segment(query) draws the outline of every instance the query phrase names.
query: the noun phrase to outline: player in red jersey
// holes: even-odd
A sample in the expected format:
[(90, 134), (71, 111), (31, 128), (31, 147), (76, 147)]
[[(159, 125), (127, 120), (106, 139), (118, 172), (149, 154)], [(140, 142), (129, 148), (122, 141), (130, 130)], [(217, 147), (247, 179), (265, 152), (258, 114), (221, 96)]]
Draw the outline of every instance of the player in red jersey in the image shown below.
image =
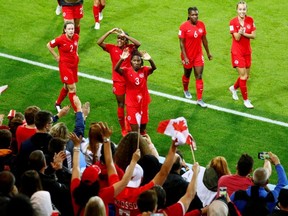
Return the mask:
[(93, 12), (95, 23), (94, 29), (100, 29), (100, 22), (103, 18), (103, 14), (102, 11), (104, 8), (106, 4), (106, 0), (94, 0), (93, 8)]
[[(76, 84), (78, 81), (78, 62), (79, 64), (78, 47), (79, 35), (74, 32), (74, 28), (75, 24), (69, 21), (64, 24), (63, 34), (60, 36), (54, 39), (47, 44), (48, 49), (59, 64), (60, 77), (62, 82), (64, 86), (61, 90), (58, 98), (55, 105), (58, 113), (61, 108), (61, 103), (65, 98), (68, 95), (70, 102), (75, 112), (77, 109), (74, 103), (73, 98), (76, 93)], [(59, 47), (58, 48), (59, 55), (54, 50), (55, 47)]]
[[(131, 127), (132, 131), (138, 131), (139, 127), (136, 115), (137, 113), (141, 116), (140, 119), (140, 132), (142, 135), (146, 133), (146, 126), (148, 122), (148, 106), (151, 100), (150, 97), (147, 84), (148, 76), (152, 74), (156, 70), (156, 66), (150, 55), (146, 52), (141, 53), (136, 50), (131, 54), (131, 67), (120, 67), (124, 61), (130, 54), (129, 50), (125, 49), (120, 58), (114, 69), (117, 72), (123, 76), (126, 82), (127, 87), (126, 98), (127, 118)], [(151, 66), (143, 66), (143, 60), (148, 60)]]
[(62, 12), (64, 20), (64, 22), (70, 21), (75, 23), (75, 33), (79, 34), (80, 32), (80, 19), (83, 18), (84, 13), (83, 8), (83, 0), (60, 0), (60, 4), (58, 4), (62, 6)]
[[(125, 126), (125, 113), (124, 109), (125, 99), (126, 88), (125, 79), (118, 73), (114, 69), (115, 65), (119, 60), (122, 53), (125, 48), (129, 48), (128, 49), (130, 53), (134, 50), (138, 48), (141, 44), (139, 41), (134, 38), (129, 36), (129, 35), (118, 28), (114, 28), (109, 31), (105, 33), (102, 37), (100, 37), (97, 43), (102, 49), (110, 54), (112, 65), (113, 94), (115, 94), (118, 106), (117, 113), (119, 123), (121, 127), (122, 133), (123, 136), (127, 134), (127, 129)], [(105, 43), (104, 40), (111, 34), (117, 34), (117, 45)], [(125, 61), (121, 65), (126, 67), (131, 66), (130, 62), (131, 56), (130, 54)], [(130, 41), (133, 43), (131, 44), (127, 43)]]
[(234, 85), (230, 86), (229, 89), (232, 93), (232, 97), (234, 100), (238, 100), (237, 91), (236, 91), (239, 87), (244, 101), (245, 107), (250, 108), (254, 108), (249, 99), (248, 98), (247, 81), (249, 77), (251, 64), (251, 56), (252, 52), (250, 43), (250, 39), (254, 39), (256, 36), (256, 29), (253, 18), (246, 15), (247, 9), (247, 5), (244, 1), (240, 1), (237, 5), (236, 8), (238, 16), (234, 18), (230, 21), (230, 32), (232, 36), (232, 40), (231, 55), (232, 65), (238, 72), (239, 76)]
[(212, 60), (212, 56), (209, 51), (208, 42), (206, 36), (206, 30), (205, 26), (203, 22), (198, 20), (198, 11), (197, 7), (189, 7), (188, 10), (188, 20), (181, 24), (178, 36), (179, 37), (181, 52), (181, 58), (184, 69), (184, 74), (182, 77), (182, 82), (184, 90), (184, 96), (189, 99), (193, 98), (190, 93), (188, 88), (190, 80), (190, 76), (193, 68), (194, 68), (194, 74), (196, 81), (197, 100), (197, 104), (203, 107), (207, 107), (207, 105), (202, 99), (202, 95), (204, 86), (203, 82), (202, 77), (204, 66), (204, 59), (202, 49), (202, 43), (205, 49), (209, 60)]

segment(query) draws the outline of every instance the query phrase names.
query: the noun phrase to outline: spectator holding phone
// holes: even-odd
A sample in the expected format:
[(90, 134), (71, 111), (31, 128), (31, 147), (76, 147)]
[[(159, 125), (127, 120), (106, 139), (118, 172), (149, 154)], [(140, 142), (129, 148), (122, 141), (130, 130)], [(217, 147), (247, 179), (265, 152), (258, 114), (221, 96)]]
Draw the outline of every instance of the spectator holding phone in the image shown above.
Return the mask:
[(284, 169), (280, 162), (279, 157), (271, 152), (268, 152), (269, 157), (269, 161), (274, 165), (277, 173), (278, 179), (277, 185), (276, 185), (275, 189), (268, 192), (265, 190), (265, 186), (268, 184), (269, 178), (269, 171), (265, 168), (261, 167), (256, 169), (253, 174), (253, 180), (254, 186), (249, 186), (247, 190), (238, 190), (232, 194), (231, 199), (235, 204), (243, 216), (247, 213), (254, 215), (266, 215), (272, 212), (276, 205), (280, 190), (287, 184), (287, 177)]

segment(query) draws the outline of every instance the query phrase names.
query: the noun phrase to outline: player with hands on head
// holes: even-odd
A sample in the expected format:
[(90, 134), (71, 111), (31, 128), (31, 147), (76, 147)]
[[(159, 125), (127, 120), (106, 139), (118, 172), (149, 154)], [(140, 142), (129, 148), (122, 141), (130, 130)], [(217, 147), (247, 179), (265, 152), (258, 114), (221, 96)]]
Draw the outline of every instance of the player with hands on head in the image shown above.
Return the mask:
[[(114, 70), (122, 76), (124, 77), (127, 86), (126, 93), (126, 100), (127, 118), (133, 132), (134, 131), (138, 131), (138, 123), (136, 118), (136, 114), (141, 114), (140, 125), (140, 132), (142, 135), (146, 133), (146, 126), (148, 122), (149, 118), (148, 113), (148, 106), (151, 101), (147, 86), (148, 76), (152, 74), (156, 70), (156, 66), (150, 55), (145, 51), (140, 53), (137, 49), (131, 54), (131, 66), (129, 67), (122, 65), (125, 60), (130, 56), (130, 53), (128, 49), (124, 49), (123, 53), (120, 55), (120, 59), (115, 66)], [(143, 60), (150, 62), (150, 66), (143, 66)]]
[[(121, 127), (122, 136), (125, 136), (130, 129), (126, 128), (125, 121), (125, 114), (124, 107), (125, 103), (126, 85), (124, 78), (114, 70), (115, 65), (119, 60), (122, 53), (124, 49), (128, 48), (128, 49), (131, 54), (133, 50), (137, 49), (141, 44), (139, 41), (125, 33), (122, 29), (118, 28), (113, 28), (104, 34), (103, 36), (98, 39), (97, 43), (102, 49), (110, 54), (111, 61), (112, 65), (112, 73), (113, 89), (113, 93), (115, 94), (117, 102), (117, 107), (118, 105), (117, 112), (118, 120)], [(107, 37), (112, 34), (117, 34), (117, 44), (110, 44), (104, 42)], [(130, 59), (131, 55), (123, 62), (122, 66), (127, 66), (125, 67), (131, 66)], [(129, 44), (129, 42), (130, 41), (133, 43)]]

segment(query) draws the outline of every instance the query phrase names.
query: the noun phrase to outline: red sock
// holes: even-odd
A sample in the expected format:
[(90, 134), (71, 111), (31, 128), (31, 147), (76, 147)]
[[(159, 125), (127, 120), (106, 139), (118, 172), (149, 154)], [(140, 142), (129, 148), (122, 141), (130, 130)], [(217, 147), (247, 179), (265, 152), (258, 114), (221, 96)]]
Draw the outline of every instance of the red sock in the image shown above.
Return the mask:
[(64, 100), (68, 93), (68, 90), (63, 87), (60, 91), (60, 93), (56, 102), (56, 104), (61, 105), (62, 101)]
[(124, 112), (124, 108), (122, 107), (118, 107), (117, 111), (118, 119), (120, 125), (122, 130), (125, 130), (125, 121)]
[(234, 88), (235, 90), (239, 88), (239, 83), (240, 77), (238, 77), (238, 78), (234, 84)]
[(75, 97), (73, 96), (77, 94), (74, 92), (70, 93), (69, 91), (68, 95), (69, 99), (73, 109), (74, 109), (75, 112), (77, 112), (77, 108), (74, 103), (73, 97)]
[(98, 22), (99, 24), (99, 17), (100, 7), (99, 6), (95, 6), (94, 4), (93, 9), (93, 11), (95, 23)]
[(100, 14), (105, 7), (105, 5), (100, 4), (99, 7), (100, 8), (99, 10)]
[(197, 99), (200, 100), (202, 99), (203, 90), (204, 86), (203, 80), (201, 79), (196, 79), (196, 85)]
[(240, 79), (239, 82), (239, 86), (242, 94), (243, 100), (247, 100), (248, 99), (247, 84), (247, 80), (244, 80)]
[(80, 33), (80, 26), (76, 26), (75, 29), (75, 33), (79, 35)]
[(182, 82), (184, 91), (188, 91), (189, 81), (190, 83), (190, 78), (187, 78), (184, 74), (182, 77)]

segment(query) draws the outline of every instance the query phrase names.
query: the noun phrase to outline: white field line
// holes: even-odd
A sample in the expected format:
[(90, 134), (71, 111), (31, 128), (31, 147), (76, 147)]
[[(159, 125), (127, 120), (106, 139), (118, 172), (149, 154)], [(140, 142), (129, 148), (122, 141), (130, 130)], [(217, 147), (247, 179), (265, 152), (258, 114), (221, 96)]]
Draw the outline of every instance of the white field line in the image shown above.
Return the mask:
[[(283, 122), (263, 117), (250, 114), (237, 111), (217, 106), (211, 104), (207, 104), (208, 106), (207, 108), (236, 115), (256, 120), (273, 124), (285, 127), (288, 127), (288, 123)], [(42, 67), (47, 69), (56, 70), (58, 71), (58, 67), (52, 66), (45, 64), (14, 56), (3, 53), (0, 52), (0, 56), (4, 58), (12, 59), (13, 60), (18, 61), (37, 66)], [(173, 100), (179, 101), (196, 105), (196, 101), (191, 100), (176, 96), (171, 95), (164, 93), (151, 90), (149, 90), (150, 93), (158, 96), (167, 98)], [(98, 81), (110, 84), (112, 84), (112, 81), (104, 78), (98, 77), (93, 75), (89, 75), (82, 72), (77, 73), (79, 76)]]

